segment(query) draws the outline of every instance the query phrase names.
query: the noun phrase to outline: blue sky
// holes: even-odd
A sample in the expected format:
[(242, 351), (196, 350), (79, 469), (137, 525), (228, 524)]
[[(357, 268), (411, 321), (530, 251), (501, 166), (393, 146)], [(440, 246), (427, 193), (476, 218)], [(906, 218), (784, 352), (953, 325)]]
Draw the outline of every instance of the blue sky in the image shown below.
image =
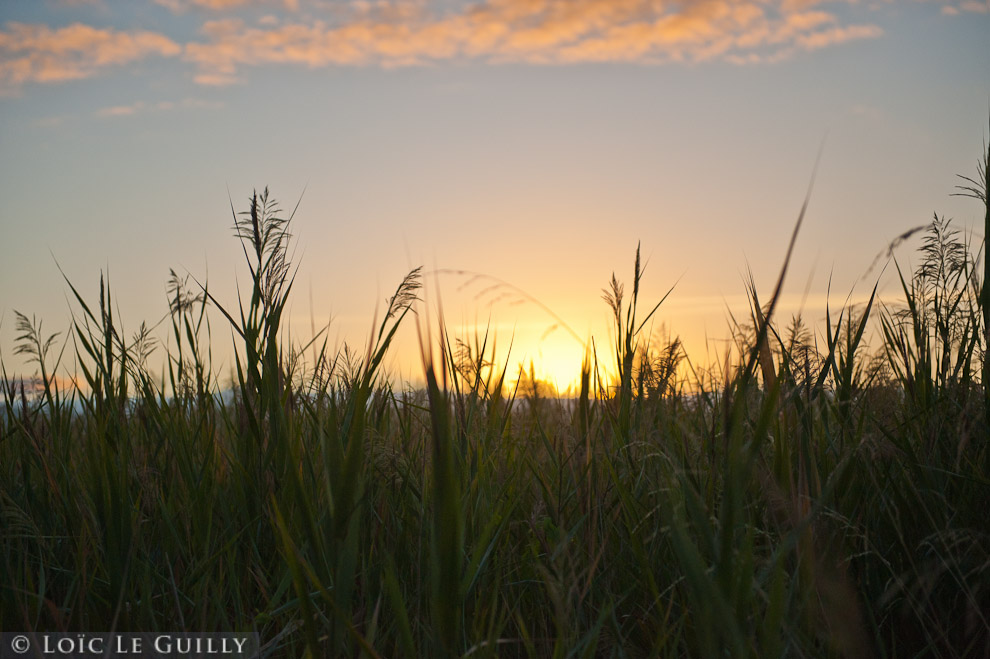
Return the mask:
[[(331, 317), (331, 342), (363, 342), (376, 309), (411, 267), (470, 270), (508, 281), (554, 309), (577, 333), (607, 344), (607, 310), (599, 294), (612, 272), (628, 281), (637, 240), (648, 262), (644, 299), (657, 299), (678, 281), (659, 318), (703, 362), (707, 338), (727, 336), (726, 309), (745, 309), (744, 279), (749, 268), (769, 295), (823, 139), (823, 154), (788, 285), (785, 311), (820, 319), (831, 272), (833, 304), (868, 293), (878, 272), (866, 275), (871, 262), (895, 236), (944, 212), (961, 228), (980, 231), (980, 209), (974, 201), (951, 196), (959, 174), (973, 174), (987, 132), (990, 109), (990, 15), (986, 2), (817, 2), (813, 0), (707, 0), (699, 2), (493, 0), (470, 3), (221, 0), (51, 1), (0, 4), (0, 349), (9, 370), (23, 367), (13, 354), (14, 310), (44, 318), (48, 329), (66, 332), (70, 307), (56, 261), (82, 292), (95, 298), (101, 269), (109, 272), (127, 328), (162, 317), (169, 269), (209, 278), (212, 291), (230, 302), (245, 274), (230, 228), (230, 200), (242, 210), (253, 188), (269, 187), (288, 209), (303, 195), (295, 226), (300, 267), (291, 321), (298, 338)], [(455, 333), (491, 317), (505, 345), (515, 332), (513, 363), (533, 359), (544, 374), (567, 383), (579, 366), (581, 348), (536, 305), (498, 299), (465, 276), (438, 274), (427, 279)], [(415, 332), (408, 332), (392, 363), (397, 372), (417, 375)], [(220, 324), (214, 324), (218, 344), (228, 342)], [(898, 255), (908, 264), (910, 245)]]

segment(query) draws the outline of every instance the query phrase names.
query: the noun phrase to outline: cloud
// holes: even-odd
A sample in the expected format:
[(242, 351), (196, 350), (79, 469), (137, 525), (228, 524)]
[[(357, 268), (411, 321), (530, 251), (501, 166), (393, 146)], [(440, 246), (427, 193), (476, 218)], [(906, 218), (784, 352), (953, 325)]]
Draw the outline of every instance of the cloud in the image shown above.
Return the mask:
[[(43, 395), (45, 391), (45, 384), (41, 377), (35, 376), (31, 377), (18, 377), (8, 378), (2, 382), (10, 391), (15, 392), (19, 396), (21, 389), (29, 401), (34, 400)], [(87, 391), (88, 387), (79, 375), (73, 376), (63, 376), (52, 373), (49, 377), (49, 386), (53, 386), (63, 393), (69, 393), (74, 389), (80, 391)]]
[(253, 5), (280, 5), (293, 12), (298, 9), (298, 0), (153, 0), (158, 4), (167, 8), (176, 13), (182, 13), (191, 9), (203, 9), (218, 12), (237, 9)]
[(110, 117), (129, 116), (135, 114), (145, 108), (145, 106), (143, 102), (138, 102), (132, 105), (125, 105), (113, 106), (100, 109), (96, 114), (101, 117)]
[(976, 13), (990, 13), (990, 0), (967, 0), (965, 1), (945, 4), (942, 9), (943, 13), (949, 15), (957, 15), (963, 12)]
[(95, 6), (102, 6), (104, 1), (105, 0), (49, 0), (49, 2), (58, 5), (70, 7)]
[(186, 98), (178, 102), (168, 101), (162, 101), (155, 103), (147, 103), (139, 101), (129, 105), (121, 105), (105, 107), (95, 112), (96, 116), (104, 118), (124, 117), (147, 112), (164, 112), (181, 109), (218, 109), (223, 107), (223, 103), (194, 98)]
[(966, 13), (973, 13), (986, 14), (990, 13), (990, 0), (926, 0), (928, 4), (941, 4), (941, 14), (949, 16), (954, 16)]
[[(153, 31), (102, 29), (77, 23), (57, 29), (37, 24), (7, 23), (0, 35), (0, 93), (15, 93), (26, 83), (51, 83), (90, 77), (107, 68), (128, 64), (152, 56), (180, 56), (194, 66), (193, 81), (204, 86), (222, 86), (241, 82), (250, 67), (282, 65), (312, 68), (355, 66), (402, 67), (452, 61), (557, 65), (596, 62), (624, 62), (645, 63), (723, 61), (739, 64), (769, 63), (854, 40), (877, 38), (883, 34), (881, 27), (868, 21), (852, 22), (848, 14), (878, 15), (850, 0), (826, 2), (819, 0), (481, 0), (440, 5), (422, 0), (351, 0), (320, 8), (318, 13), (270, 12), (278, 8), (297, 9), (297, 0), (153, 0), (177, 12), (195, 9), (211, 12), (201, 24), (199, 37), (182, 45)], [(236, 10), (250, 7), (265, 11), (255, 22), (247, 22)], [(981, 0), (957, 1), (960, 10)], [(847, 11), (832, 11), (840, 3)], [(317, 11), (311, 1), (306, 12)]]
[(0, 33), (0, 92), (15, 93), (26, 83), (52, 83), (91, 77), (106, 68), (123, 65), (151, 56), (176, 56), (182, 51), (181, 47), (170, 39), (160, 34), (142, 30), (130, 32), (96, 28), (77, 23), (58, 29), (36, 24), (8, 23)]
[(378, 65), (388, 67), (416, 65), (454, 59), (545, 64), (618, 61), (648, 63), (721, 59), (736, 63), (777, 61), (800, 50), (811, 51), (856, 39), (876, 38), (882, 34), (881, 27), (871, 24), (846, 25), (838, 15), (818, 9), (820, 0), (487, 0), (445, 12), (430, 11), (428, 3), (414, 1), (353, 2), (331, 23), (320, 20), (278, 24), (267, 19), (252, 26), (235, 17), (208, 21), (200, 29), (204, 40), (187, 44), (184, 57), (197, 66), (196, 82), (220, 86), (240, 81), (242, 68), (270, 64), (286, 64), (310, 67)]
[(874, 38), (880, 36), (883, 32), (879, 27), (871, 25), (855, 25), (847, 27), (838, 27), (808, 35), (801, 35), (797, 40), (798, 45), (807, 50), (814, 50), (856, 39)]

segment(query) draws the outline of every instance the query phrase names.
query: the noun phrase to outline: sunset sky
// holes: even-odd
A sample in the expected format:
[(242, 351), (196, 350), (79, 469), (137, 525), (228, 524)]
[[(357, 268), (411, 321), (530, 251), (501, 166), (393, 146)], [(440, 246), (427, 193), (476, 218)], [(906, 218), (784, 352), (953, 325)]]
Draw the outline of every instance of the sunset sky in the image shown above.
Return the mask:
[[(330, 344), (364, 344), (378, 308), (410, 268), (424, 265), (430, 309), (442, 301), (448, 328), (458, 336), (490, 321), (502, 345), (515, 338), (510, 365), (533, 360), (538, 373), (565, 386), (577, 375), (583, 349), (534, 298), (551, 309), (582, 337), (608, 345), (608, 310), (600, 294), (613, 272), (630, 287), (637, 240), (647, 264), (641, 299), (651, 306), (677, 281), (657, 320), (683, 339), (699, 363), (728, 335), (727, 311), (744, 311), (747, 272), (768, 297), (822, 146), (820, 165), (780, 311), (788, 317), (803, 308), (810, 323), (822, 319), (830, 273), (833, 306), (868, 295), (883, 266), (869, 267), (894, 237), (943, 213), (982, 241), (981, 208), (972, 200), (951, 196), (959, 174), (972, 175), (988, 132), (990, 108), (990, 2), (977, 0), (738, 0), (478, 0), (474, 2), (263, 0), (2, 0), (0, 14), (0, 351), (9, 372), (27, 368), (14, 351), (15, 310), (44, 319), (46, 330), (67, 333), (72, 305), (59, 266), (88, 299), (97, 300), (100, 271), (107, 271), (128, 333), (165, 315), (168, 269), (206, 279), (217, 298), (232, 304), (247, 271), (231, 230), (230, 199), (242, 211), (253, 189), (267, 186), (289, 211), (302, 196), (294, 227), (299, 267), (290, 321), (297, 341), (330, 319)], [(420, 377), (415, 331), (410, 323), (390, 367), (404, 378)], [(212, 326), (217, 364), (229, 372), (229, 332), (216, 317)], [(886, 300), (897, 301), (889, 276), (882, 285)], [(913, 257), (908, 245), (896, 253), (905, 265)]]

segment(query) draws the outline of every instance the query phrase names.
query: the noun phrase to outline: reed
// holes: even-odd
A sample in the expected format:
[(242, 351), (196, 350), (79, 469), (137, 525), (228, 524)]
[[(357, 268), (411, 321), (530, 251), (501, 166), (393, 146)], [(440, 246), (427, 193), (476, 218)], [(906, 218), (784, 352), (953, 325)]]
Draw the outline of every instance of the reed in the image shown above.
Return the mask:
[[(562, 400), (535, 387), (509, 388), (508, 362), (497, 363), (494, 336), (454, 337), (441, 322), (433, 340), (419, 298), (422, 272), (414, 270), (399, 283), (363, 351), (330, 352), (323, 332), (301, 346), (290, 341), (283, 321), (293, 282), (291, 221), (265, 190), (232, 217), (250, 273), (250, 288), (231, 304), (216, 299), (208, 285), (171, 275), (163, 342), (145, 325), (129, 336), (116, 313), (109, 279), (101, 276), (95, 303), (66, 278), (76, 310), (70, 337), (46, 334), (38, 321), (17, 315), (17, 349), (39, 374), (33, 382), (2, 369), (0, 424), (0, 627), (6, 630), (236, 630), (261, 632), (264, 656), (629, 657), (990, 656), (990, 543), (984, 517), (990, 493), (986, 259), (940, 217), (925, 230), (919, 269), (909, 273), (895, 263), (902, 297), (882, 301), (875, 288), (866, 307), (829, 308), (820, 343), (798, 317), (783, 322), (775, 311), (790, 256), (765, 304), (750, 284), (751, 318), (736, 325), (738, 348), (714, 376), (690, 360), (675, 337), (654, 341), (643, 331), (664, 300), (640, 310), (643, 269), (637, 246), (631, 297), (613, 275), (604, 296), (614, 321), (615, 363), (606, 382), (593, 348), (585, 356), (577, 401)], [(412, 317), (421, 325), (426, 388), (397, 390), (382, 369), (396, 331)], [(237, 348), (232, 383), (223, 385), (213, 363), (211, 344), (229, 331)], [(967, 191), (986, 203), (986, 160)], [(71, 388), (58, 375), (71, 359), (83, 382)], [(208, 309), (218, 310), (225, 330), (214, 333)], [(165, 358), (161, 374), (148, 367), (154, 350)]]

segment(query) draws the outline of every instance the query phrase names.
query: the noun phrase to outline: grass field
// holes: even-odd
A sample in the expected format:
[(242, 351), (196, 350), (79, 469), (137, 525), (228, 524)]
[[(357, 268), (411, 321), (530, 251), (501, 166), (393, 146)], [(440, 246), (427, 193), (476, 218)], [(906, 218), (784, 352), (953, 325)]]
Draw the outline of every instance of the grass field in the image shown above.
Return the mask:
[[(898, 273), (903, 295), (854, 308), (831, 309), (820, 335), (774, 314), (778, 292), (751, 288), (751, 317), (734, 325), (737, 347), (726, 362), (702, 369), (674, 343), (650, 343), (644, 326), (657, 301), (641, 302), (639, 254), (627, 288), (614, 278), (603, 295), (614, 318), (614, 358), (589, 353), (577, 398), (562, 400), (533, 386), (508, 387), (515, 375), (493, 360), (492, 338), (423, 330), (425, 389), (413, 391), (390, 385), (381, 367), (399, 324), (413, 323), (422, 274), (416, 269), (400, 283), (366, 350), (331, 355), (320, 337), (305, 347), (282, 343), (294, 269), (286, 259), (290, 224), (265, 191), (235, 221), (254, 286), (232, 305), (175, 276), (171, 284), (165, 371), (149, 368), (150, 333), (122, 333), (109, 281), (92, 300), (68, 282), (76, 309), (71, 337), (49, 337), (33, 319), (17, 315), (18, 347), (38, 372), (33, 392), (4, 368), (0, 430), (0, 629), (259, 631), (266, 653), (274, 656), (489, 657), (990, 657), (990, 361), (987, 356), (990, 294), (985, 253), (938, 216), (924, 231), (918, 269)], [(227, 337), (227, 323), (236, 331), (236, 371), (233, 383), (219, 380), (211, 362), (211, 337)], [(990, 222), (988, 154), (978, 173), (959, 192), (976, 197)], [(80, 385), (69, 388), (61, 375), (70, 361), (78, 364)], [(208, 324), (209, 308), (222, 312), (223, 332)], [(881, 337), (871, 351), (863, 340), (869, 331)]]

